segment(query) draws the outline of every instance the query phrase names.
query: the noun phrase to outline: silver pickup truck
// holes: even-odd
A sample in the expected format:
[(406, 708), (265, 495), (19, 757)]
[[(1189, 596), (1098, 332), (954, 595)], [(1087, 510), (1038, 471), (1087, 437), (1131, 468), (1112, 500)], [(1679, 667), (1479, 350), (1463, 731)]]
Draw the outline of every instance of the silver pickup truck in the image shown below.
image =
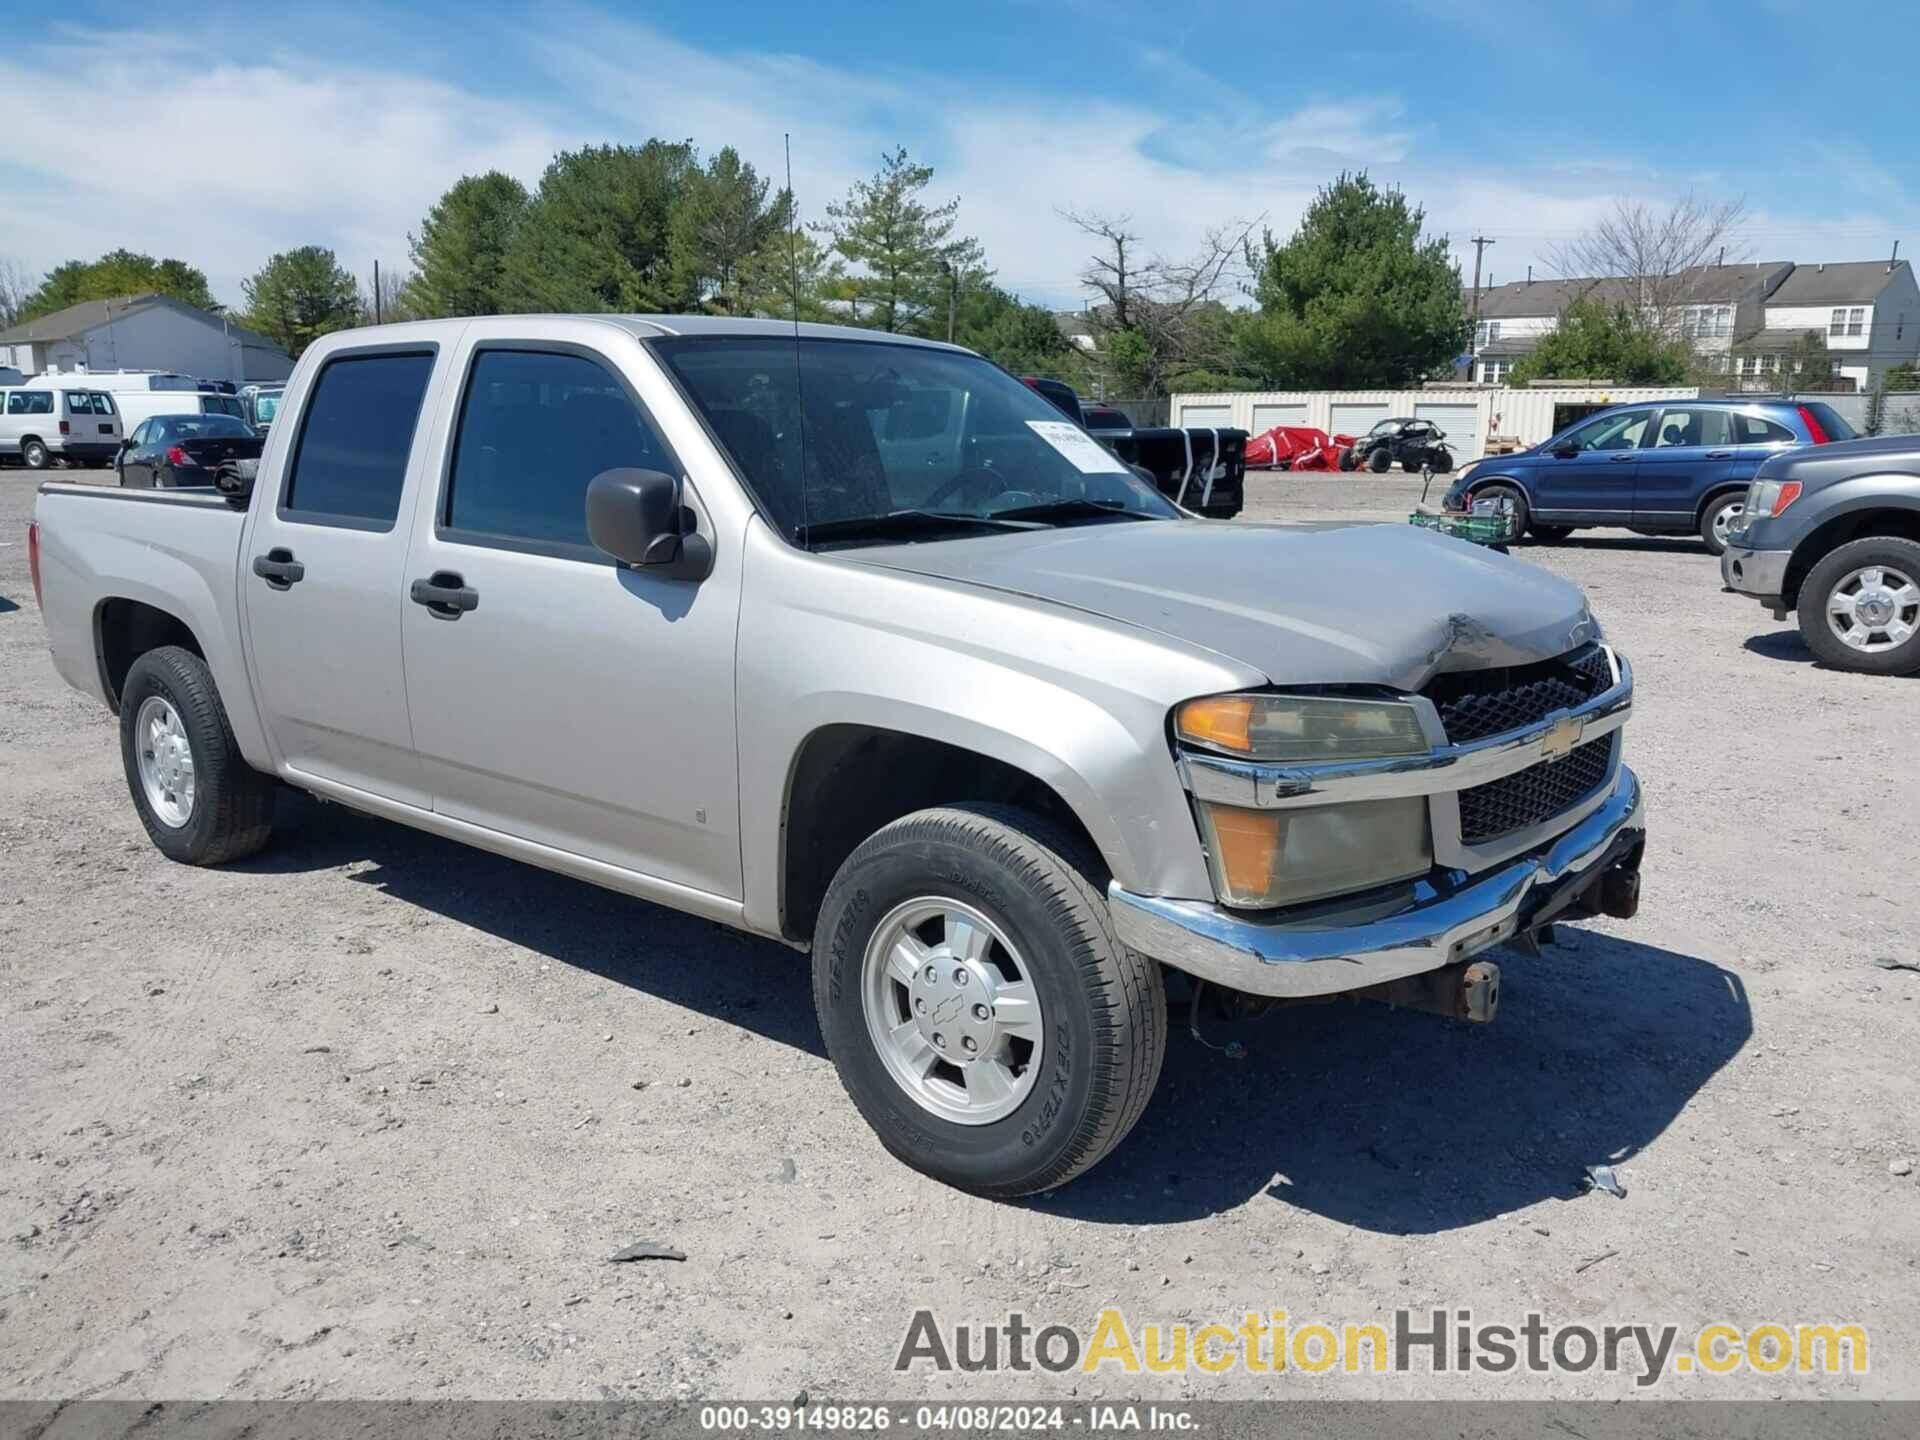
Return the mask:
[(117, 710), (132, 802), (157, 847), (185, 864), (232, 862), (268, 843), (275, 783), (810, 950), (818, 1020), (848, 1093), (889, 1149), (913, 1167), (981, 1194), (1016, 1195), (1063, 1184), (1114, 1148), (1148, 1104), (1167, 1040), (1166, 970), (1254, 1005), (1352, 993), (1479, 1019), (1491, 1015), (1497, 971), (1478, 952), (1537, 939), (1557, 919), (1634, 913), (1644, 836), (1640, 786), (1620, 757), (1633, 680), (1575, 588), (1539, 569), (1407, 526), (1295, 527), (1201, 522), (1177, 509), (1033, 391), (970, 351), (862, 331), (715, 318), (496, 317), (399, 325), (327, 336), (299, 361), (256, 472), (215, 489), (144, 492), (50, 483), (39, 494), (29, 551), (56, 667), (72, 684)]

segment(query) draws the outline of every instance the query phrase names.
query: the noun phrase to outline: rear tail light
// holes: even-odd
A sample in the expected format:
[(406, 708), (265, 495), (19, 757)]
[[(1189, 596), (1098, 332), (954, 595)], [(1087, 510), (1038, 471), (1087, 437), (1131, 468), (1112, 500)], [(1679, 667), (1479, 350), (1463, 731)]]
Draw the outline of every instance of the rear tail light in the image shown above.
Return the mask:
[(27, 529), (27, 546), (30, 575), (37, 606), (44, 611), (42, 574), (40, 559), (40, 528), (37, 522), (30, 522)]
[(58, 423), (59, 433), (63, 435), (70, 434), (70, 422), (65, 419), (61, 419)]
[(181, 446), (175, 444), (167, 450), (166, 457), (169, 464), (176, 466), (187, 466), (193, 462)]
[[(1819, 445), (1829, 443), (1830, 438), (1811, 409), (1805, 405), (1798, 407), (1798, 413), (1810, 436), (1812, 444)], [(1799, 488), (1795, 485), (1795, 494)]]

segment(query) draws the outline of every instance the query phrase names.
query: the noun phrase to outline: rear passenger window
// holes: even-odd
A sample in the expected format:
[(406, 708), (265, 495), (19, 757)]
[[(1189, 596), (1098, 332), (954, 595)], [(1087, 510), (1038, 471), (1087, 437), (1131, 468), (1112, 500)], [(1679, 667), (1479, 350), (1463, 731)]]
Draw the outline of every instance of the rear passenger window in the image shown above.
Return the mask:
[(63, 392), (69, 414), (94, 414), (94, 409), (91, 395), (87, 392)]
[(605, 366), (581, 356), (552, 352), (484, 350), (475, 355), (461, 409), (442, 522), (448, 532), (526, 542), (541, 546), (590, 547), (585, 518), (585, 496), (590, 480), (605, 470), (624, 467), (672, 471), (678, 468), (650, 424), (618, 379)]
[(1754, 416), (1740, 415), (1735, 417), (1735, 429), (1738, 443), (1745, 444), (1768, 443), (1799, 443), (1796, 435), (1786, 427), (1771, 421)]
[(319, 373), (305, 412), (281, 508), (291, 518), (385, 530), (395, 521), (413, 436), (434, 362), (431, 352), (344, 357), (328, 361)]
[(1725, 446), (1736, 442), (1730, 439), (1730, 413), (1722, 408), (1701, 407), (1681, 409), (1670, 408), (1661, 413), (1655, 447), (1702, 447)]

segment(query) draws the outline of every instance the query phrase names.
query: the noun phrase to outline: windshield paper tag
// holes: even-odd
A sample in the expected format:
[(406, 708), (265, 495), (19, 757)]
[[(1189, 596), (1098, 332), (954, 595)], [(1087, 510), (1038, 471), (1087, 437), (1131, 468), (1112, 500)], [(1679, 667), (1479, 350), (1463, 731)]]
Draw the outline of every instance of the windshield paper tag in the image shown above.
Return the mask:
[(1028, 421), (1026, 425), (1084, 474), (1126, 474), (1130, 473), (1118, 459), (1075, 425), (1065, 421)]

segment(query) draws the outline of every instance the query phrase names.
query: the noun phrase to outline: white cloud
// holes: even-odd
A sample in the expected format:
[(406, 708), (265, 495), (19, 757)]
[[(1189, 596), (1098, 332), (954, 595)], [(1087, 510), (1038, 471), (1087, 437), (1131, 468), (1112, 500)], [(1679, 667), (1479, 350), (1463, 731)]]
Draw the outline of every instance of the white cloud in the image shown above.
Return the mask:
[[(1060, 207), (1131, 215), (1149, 249), (1185, 254), (1215, 225), (1262, 215), (1277, 233), (1290, 232), (1317, 186), (1341, 169), (1369, 169), (1380, 181), (1403, 184), (1469, 264), (1476, 229), (1499, 237), (1488, 264), (1499, 279), (1518, 278), (1552, 241), (1585, 227), (1620, 194), (1660, 193), (1663, 178), (1611, 159), (1531, 171), (1502, 158), (1469, 165), (1447, 160), (1446, 140), (1395, 97), (1305, 97), (1283, 114), (1162, 51), (1142, 54), (1167, 80), (1151, 99), (1094, 103), (916, 71), (842, 67), (781, 53), (715, 53), (597, 11), (570, 11), (531, 27), (479, 18), (488, 51), (511, 56), (526, 84), (504, 97), (475, 84), (306, 50), (242, 48), (263, 58), (207, 62), (236, 50), (214, 34), (89, 33), (0, 53), (0, 94), (46, 94), (45, 77), (84, 65), (89, 84), (68, 103), (11, 106), (8, 167), (0, 164), (0, 251), (36, 269), (119, 246), (188, 259), (206, 270), (223, 300), (240, 300), (239, 282), (275, 250), (306, 243), (330, 244), (357, 273), (406, 260), (406, 236), (440, 192), (460, 175), (498, 167), (532, 184), (555, 150), (584, 143), (691, 137), (708, 152), (729, 143), (778, 181), (783, 133), (793, 133), (795, 179), (805, 213), (815, 217), (897, 142), (936, 166), (935, 194), (962, 197), (962, 228), (981, 237), (1003, 283), (1044, 303), (1074, 305), (1087, 244), (1056, 211)], [(292, 48), (304, 38), (279, 27), (274, 44)], [(150, 83), (175, 67), (193, 83)], [(1761, 216), (1778, 232), (1796, 223), (1790, 215)]]

